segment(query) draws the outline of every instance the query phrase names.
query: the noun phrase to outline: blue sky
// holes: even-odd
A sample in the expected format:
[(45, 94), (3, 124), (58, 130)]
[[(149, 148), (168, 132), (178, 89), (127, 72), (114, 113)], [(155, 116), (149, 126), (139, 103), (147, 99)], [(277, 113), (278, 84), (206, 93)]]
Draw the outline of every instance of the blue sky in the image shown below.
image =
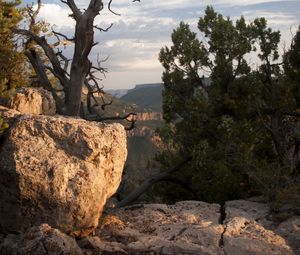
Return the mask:
[[(206, 6), (211, 5), (219, 12), (225, 16), (229, 16), (233, 19), (244, 15), (247, 21), (251, 21), (257, 17), (263, 16), (268, 20), (268, 24), (275, 30), (280, 30), (282, 33), (281, 49), (289, 45), (292, 35), (300, 24), (300, 0), (289, 1), (271, 0), (267, 1), (261, 0), (217, 0), (213, 1), (195, 0), (143, 0), (133, 3), (132, 0), (114, 0), (112, 3), (113, 10), (121, 14), (121, 16), (116, 16), (108, 12), (106, 4), (106, 9), (102, 11), (100, 16), (96, 20), (96, 24), (104, 28), (113, 23), (115, 23), (108, 33), (96, 32), (95, 39), (99, 43), (93, 50), (91, 58), (95, 59), (98, 53), (103, 58), (109, 56), (108, 61), (104, 64), (108, 69), (107, 78), (102, 81), (103, 85), (108, 89), (125, 88), (132, 88), (135, 84), (157, 82), (161, 82), (161, 75), (163, 70), (158, 60), (159, 49), (166, 45), (170, 45), (170, 37), (173, 29), (177, 27), (180, 21), (182, 20), (190, 24), (192, 28), (196, 31), (196, 25), (199, 17), (203, 15)], [(62, 4), (60, 0), (43, 0), (43, 7), (39, 16), (52, 24), (56, 24), (56, 30), (71, 35), (73, 35), (74, 23), (71, 19), (67, 17), (70, 12), (67, 6)], [(89, 0), (74, 0), (81, 9), (88, 5)], [(66, 50), (66, 55), (71, 55), (72, 46)], [(35, 1), (23, 0), (24, 3), (31, 3)], [(107, 4), (108, 0), (103, 2)]]

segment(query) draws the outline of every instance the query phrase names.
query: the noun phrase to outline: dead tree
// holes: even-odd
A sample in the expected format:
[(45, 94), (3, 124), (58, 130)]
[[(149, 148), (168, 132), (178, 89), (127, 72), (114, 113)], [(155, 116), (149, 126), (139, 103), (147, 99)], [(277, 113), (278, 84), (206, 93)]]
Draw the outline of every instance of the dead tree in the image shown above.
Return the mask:
[[(88, 57), (92, 49), (97, 43), (94, 42), (94, 30), (98, 30), (102, 32), (107, 32), (112, 25), (107, 28), (100, 28), (94, 24), (94, 19), (103, 10), (104, 5), (102, 0), (90, 0), (88, 7), (84, 10), (79, 9), (74, 0), (59, 0), (70, 8), (71, 12), (69, 16), (75, 20), (75, 27), (74, 36), (70, 38), (63, 34), (52, 30), (53, 35), (57, 38), (57, 42), (51, 44), (47, 41), (46, 36), (36, 33), (36, 27), (39, 23), (36, 19), (42, 4), (41, 0), (37, 0), (37, 9), (35, 10), (31, 7), (27, 8), (29, 20), (29, 25), (28, 29), (14, 29), (15, 33), (26, 37), (25, 50), (26, 54), (36, 74), (39, 81), (43, 87), (51, 92), (56, 102), (58, 113), (71, 116), (80, 116), (88, 120), (101, 121), (109, 119), (108, 117), (104, 117), (97, 112), (96, 107), (101, 106), (103, 110), (109, 103), (105, 102), (103, 95), (104, 95), (103, 87), (98, 84), (99, 79), (96, 75), (96, 72), (105, 74), (106, 69), (100, 66), (102, 61), (98, 59), (97, 65), (93, 65)], [(61, 44), (65, 45), (69, 42), (74, 43), (74, 51), (72, 59), (68, 59), (59, 48)], [(81, 102), (83, 86), (87, 87), (87, 114), (84, 114), (82, 100)], [(131, 122), (130, 128), (135, 120), (133, 112), (124, 116), (113, 117), (113, 119), (125, 119)], [(55, 77), (61, 85), (63, 89), (58, 89), (50, 82), (49, 73)], [(112, 0), (108, 4), (108, 9), (113, 13), (117, 15), (111, 8)], [(99, 102), (99, 97), (102, 102)]]

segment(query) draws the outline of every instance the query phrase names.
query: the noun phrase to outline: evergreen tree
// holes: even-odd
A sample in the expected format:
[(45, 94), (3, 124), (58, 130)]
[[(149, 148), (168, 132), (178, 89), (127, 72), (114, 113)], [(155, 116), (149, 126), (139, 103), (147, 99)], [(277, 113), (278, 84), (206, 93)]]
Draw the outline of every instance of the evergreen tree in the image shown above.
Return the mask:
[[(293, 154), (296, 146), (296, 141), (290, 132), (294, 124), (287, 113), (297, 110), (291, 86), (285, 82), (283, 74), (279, 64), (278, 44), (280, 40), (280, 33), (267, 27), (267, 21), (263, 18), (257, 19), (248, 26), (243, 17), (234, 22), (229, 18), (215, 12), (212, 7), (207, 7), (204, 17), (199, 19), (198, 27), (204, 40), (200, 41), (195, 33), (191, 31), (188, 25), (182, 22), (172, 35), (173, 46), (162, 48), (159, 58), (165, 70), (163, 74), (164, 87), (163, 96), (163, 108), (166, 125), (160, 132), (166, 149), (158, 158), (164, 165), (169, 166), (176, 160), (191, 154), (193, 160), (176, 174), (191, 185), (196, 194), (196, 198), (212, 202), (218, 202), (250, 195), (265, 188), (270, 192), (275, 182), (271, 181), (270, 185), (264, 182), (266, 177), (274, 174), (270, 171), (279, 171), (281, 176), (296, 171), (299, 153)], [(187, 199), (191, 196), (173, 187), (169, 189), (164, 186), (163, 190), (172, 200), (181, 199)], [(258, 70), (251, 70), (250, 65), (247, 60), (247, 54), (256, 52), (260, 62)], [(286, 185), (280, 178), (281, 185)], [(203, 79), (204, 75), (210, 78)]]
[(15, 34), (13, 33), (11, 29), (16, 28), (23, 17), (23, 11), (16, 7), (21, 3), (20, 0), (16, 0), (14, 1), (1, 1), (0, 4), (0, 98), (9, 97), (14, 88), (27, 85), (27, 81), (26, 77), (27, 77), (25, 65), (26, 65), (26, 59), (22, 52), (18, 51), (18, 41)]
[(292, 84), (293, 89), (296, 101), (297, 101), (297, 104), (300, 108), (300, 84), (299, 86), (300, 80), (300, 27), (299, 27), (293, 39), (290, 50), (284, 55), (284, 68), (286, 73), (289, 80)]

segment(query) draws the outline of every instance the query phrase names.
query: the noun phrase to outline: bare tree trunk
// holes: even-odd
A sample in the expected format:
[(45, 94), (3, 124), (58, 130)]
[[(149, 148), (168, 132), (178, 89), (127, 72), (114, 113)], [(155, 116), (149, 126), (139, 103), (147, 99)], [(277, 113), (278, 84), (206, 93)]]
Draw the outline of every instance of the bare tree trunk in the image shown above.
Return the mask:
[(70, 76), (70, 80), (71, 86), (70, 86), (68, 98), (66, 98), (66, 114), (73, 116), (79, 116), (80, 112), (81, 100), (81, 94), (83, 85), (87, 75), (91, 67), (91, 64), (88, 58), (88, 56), (93, 46), (94, 32), (93, 33), (94, 25), (94, 19), (99, 13), (103, 6), (102, 0), (91, 0), (88, 8), (82, 15), (76, 6), (70, 6), (73, 1), (68, 1), (68, 5), (72, 8), (74, 17), (76, 21), (75, 34), (75, 48), (71, 68)]

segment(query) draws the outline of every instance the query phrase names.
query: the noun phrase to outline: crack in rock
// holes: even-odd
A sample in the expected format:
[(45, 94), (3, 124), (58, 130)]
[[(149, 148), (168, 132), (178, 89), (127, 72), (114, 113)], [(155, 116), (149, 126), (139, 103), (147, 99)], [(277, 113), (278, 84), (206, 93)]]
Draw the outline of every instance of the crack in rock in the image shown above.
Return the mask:
[(224, 236), (226, 232), (227, 228), (227, 224), (225, 222), (226, 216), (226, 212), (225, 203), (222, 203), (220, 207), (220, 215), (219, 224), (223, 225), (224, 229), (222, 233), (221, 232), (221, 236), (219, 242), (219, 247), (223, 249), (224, 255), (226, 255), (226, 253), (224, 249)]

